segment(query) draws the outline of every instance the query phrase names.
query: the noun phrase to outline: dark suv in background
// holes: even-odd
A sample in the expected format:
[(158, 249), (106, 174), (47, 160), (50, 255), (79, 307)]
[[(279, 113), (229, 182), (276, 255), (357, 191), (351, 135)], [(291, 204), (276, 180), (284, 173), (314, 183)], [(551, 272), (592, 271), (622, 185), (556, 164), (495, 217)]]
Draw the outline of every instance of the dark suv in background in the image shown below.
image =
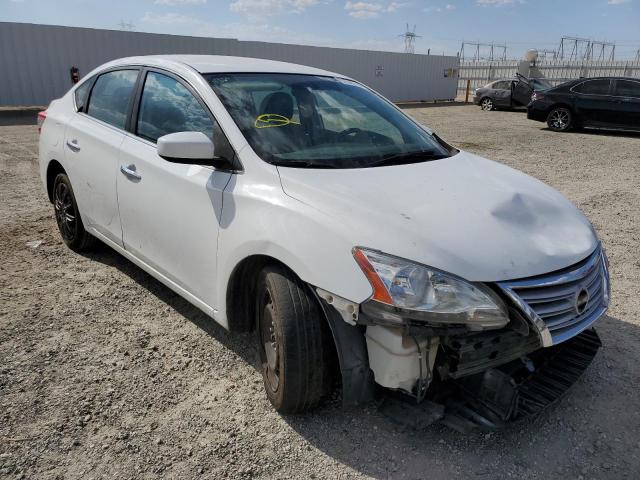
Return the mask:
[(481, 106), (482, 110), (490, 111), (501, 107), (503, 108), (524, 107), (530, 102), (533, 92), (546, 89), (551, 88), (551, 84), (543, 79), (529, 79), (517, 73), (515, 78), (497, 80), (475, 90), (474, 95), (474, 104)]
[(527, 108), (527, 117), (532, 120), (546, 122), (550, 129), (556, 131), (566, 131), (572, 128), (589, 128), (634, 131), (640, 131), (640, 78), (606, 77), (582, 78), (564, 83), (553, 88), (540, 92), (535, 92)]

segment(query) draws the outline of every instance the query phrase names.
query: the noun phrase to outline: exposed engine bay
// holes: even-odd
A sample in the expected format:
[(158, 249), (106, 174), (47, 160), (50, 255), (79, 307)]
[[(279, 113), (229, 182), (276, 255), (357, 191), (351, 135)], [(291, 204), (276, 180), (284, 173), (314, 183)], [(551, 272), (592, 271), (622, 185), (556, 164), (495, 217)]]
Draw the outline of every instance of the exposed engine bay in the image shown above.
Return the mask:
[(376, 312), (366, 306), (358, 311), (357, 306), (319, 291), (323, 307), (330, 320), (338, 348), (343, 378), (343, 400), (347, 403), (360, 403), (374, 398), (387, 397), (382, 403), (382, 412), (402, 423), (418, 423), (422, 425), (440, 421), (455, 429), (466, 432), (473, 428), (496, 428), (510, 421), (537, 414), (561, 397), (575, 382), (591, 363), (601, 345), (598, 335), (591, 327), (553, 346), (544, 346), (538, 331), (515, 307), (509, 306), (510, 321), (505, 327), (493, 330), (471, 331), (463, 325), (435, 326), (411, 320), (400, 326), (392, 326), (371, 316)]

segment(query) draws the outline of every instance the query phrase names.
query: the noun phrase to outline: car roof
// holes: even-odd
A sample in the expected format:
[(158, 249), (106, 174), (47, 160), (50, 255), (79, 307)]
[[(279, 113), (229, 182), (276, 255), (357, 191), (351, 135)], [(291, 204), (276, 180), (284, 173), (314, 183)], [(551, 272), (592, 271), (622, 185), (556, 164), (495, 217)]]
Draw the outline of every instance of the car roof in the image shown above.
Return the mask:
[(109, 63), (110, 66), (139, 64), (152, 66), (165, 67), (173, 65), (181, 67), (188, 66), (200, 73), (239, 73), (243, 72), (252, 73), (286, 73), (316, 75), (349, 78), (344, 75), (312, 67), (291, 63), (256, 58), (216, 55), (184, 55), (168, 54), (166, 55), (159, 55), (139, 56), (122, 58)]
[(631, 80), (640, 81), (640, 78), (634, 77), (626, 77), (622, 76), (618, 77), (614, 76), (596, 76), (592, 77), (580, 77), (571, 81), (579, 82), (577, 81), (593, 80)]

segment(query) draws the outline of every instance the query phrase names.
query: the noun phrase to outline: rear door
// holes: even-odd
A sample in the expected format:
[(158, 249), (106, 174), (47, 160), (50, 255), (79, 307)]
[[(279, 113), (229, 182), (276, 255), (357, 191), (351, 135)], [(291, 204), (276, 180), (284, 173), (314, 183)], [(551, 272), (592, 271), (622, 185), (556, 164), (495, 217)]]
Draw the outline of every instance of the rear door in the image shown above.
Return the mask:
[(101, 73), (93, 83), (87, 98), (83, 97), (80, 103), (75, 98), (78, 110), (65, 131), (65, 157), (67, 161), (67, 171), (71, 180), (85, 227), (91, 228), (120, 245), (122, 235), (119, 216), (116, 189), (116, 176), (120, 148), (125, 136), (125, 129), (139, 72), (137, 68), (122, 68)]
[(610, 79), (594, 79), (587, 80), (572, 87), (571, 90), (575, 95), (575, 112), (580, 122), (585, 126), (600, 127), (604, 127), (613, 125), (617, 122), (611, 88), (612, 83)]
[(525, 81), (521, 79), (513, 82), (513, 88), (511, 97), (513, 105), (520, 105), (525, 106), (530, 103), (533, 90), (529, 84)]
[(131, 130), (122, 144), (117, 186), (124, 247), (138, 258), (185, 291), (194, 303), (205, 309), (212, 307), (216, 289), (217, 246), (222, 206), (222, 193), (232, 174), (206, 166), (171, 163), (159, 156), (156, 147), (157, 138), (167, 134), (184, 131), (201, 131), (213, 139), (217, 157), (233, 158), (233, 150), (206, 106), (193, 89), (181, 79), (165, 71), (149, 69), (144, 72), (132, 119)]
[(496, 81), (492, 86), (491, 96), (494, 100), (494, 104), (497, 106), (511, 106), (511, 81)]
[(633, 130), (640, 130), (640, 81), (623, 79), (619, 79), (615, 81), (614, 92), (614, 101), (618, 123), (621, 128)]

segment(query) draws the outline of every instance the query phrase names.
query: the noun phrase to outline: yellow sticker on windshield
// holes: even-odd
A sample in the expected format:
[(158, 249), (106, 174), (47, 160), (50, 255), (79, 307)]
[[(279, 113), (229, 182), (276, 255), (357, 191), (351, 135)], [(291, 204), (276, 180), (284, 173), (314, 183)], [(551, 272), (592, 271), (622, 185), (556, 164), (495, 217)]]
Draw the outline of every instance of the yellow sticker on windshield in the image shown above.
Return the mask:
[(299, 125), (299, 122), (296, 122), (282, 115), (276, 114), (260, 114), (256, 119), (254, 124), (255, 128), (263, 128), (280, 127), (285, 126), (290, 124)]

